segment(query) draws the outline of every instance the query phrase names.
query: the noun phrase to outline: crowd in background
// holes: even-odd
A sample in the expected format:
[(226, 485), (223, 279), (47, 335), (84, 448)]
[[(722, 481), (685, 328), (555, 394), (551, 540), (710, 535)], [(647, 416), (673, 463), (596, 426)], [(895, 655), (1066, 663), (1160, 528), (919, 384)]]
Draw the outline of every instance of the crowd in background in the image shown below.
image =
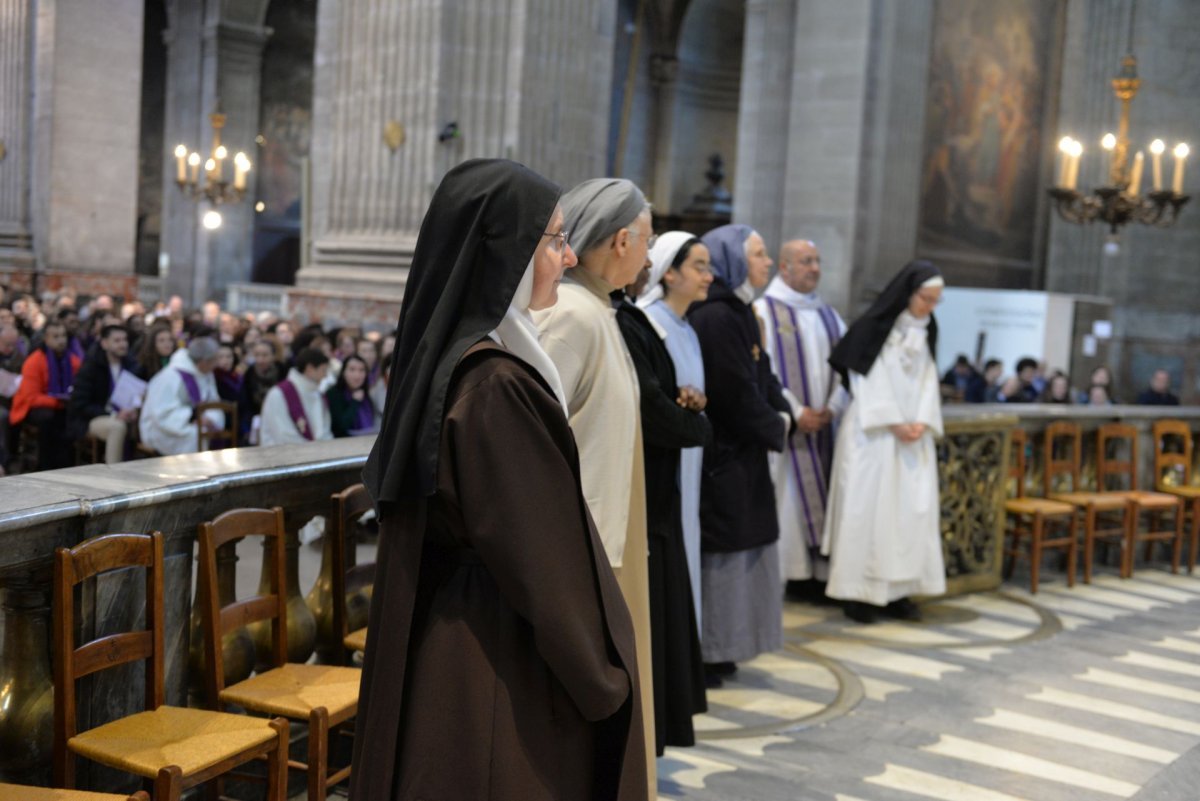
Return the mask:
[[(395, 338), (393, 333), (350, 326), (326, 328), (319, 323), (303, 325), (268, 312), (233, 314), (212, 301), (188, 310), (177, 295), (148, 309), (140, 302), (119, 302), (110, 295), (83, 296), (70, 289), (33, 295), (0, 288), (0, 473), (71, 466), (85, 457), (76, 444), (89, 437), (100, 440), (106, 462), (120, 461), (137, 453), (177, 453), (197, 450), (195, 430), (227, 425), (222, 415), (195, 423), (194, 407), (203, 401), (224, 401), (236, 407), (236, 445), (273, 444), (262, 410), (272, 389), (289, 379), (304, 389), (303, 375), (316, 378), (312, 386), (321, 396), (307, 407), (313, 420), (310, 432), (285, 397), (279, 403), (286, 430), (275, 443), (374, 433), (383, 409), (388, 365)], [(178, 414), (177, 448), (156, 441), (170, 416)], [(114, 391), (119, 381), (128, 381), (133, 396)], [(118, 409), (112, 400), (118, 397), (134, 397)]]
[(1013, 374), (1005, 376), (1002, 361), (989, 358), (980, 369), (971, 363), (967, 356), (959, 354), (953, 366), (942, 377), (942, 396), (948, 402), (983, 403), (1029, 403), (1107, 405), (1122, 403), (1134, 403), (1140, 405), (1180, 405), (1179, 397), (1171, 392), (1171, 376), (1165, 368), (1155, 370), (1147, 386), (1131, 398), (1120, 395), (1115, 387), (1110, 369), (1102, 365), (1092, 371), (1085, 389), (1077, 389), (1064, 371), (1048, 369), (1047, 364), (1026, 356), (1018, 360)]

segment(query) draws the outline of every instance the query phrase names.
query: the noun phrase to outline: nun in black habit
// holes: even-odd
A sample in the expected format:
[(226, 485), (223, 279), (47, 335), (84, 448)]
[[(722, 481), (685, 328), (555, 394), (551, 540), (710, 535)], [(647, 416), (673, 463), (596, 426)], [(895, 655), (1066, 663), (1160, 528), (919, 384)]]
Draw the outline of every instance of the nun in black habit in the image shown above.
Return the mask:
[(872, 622), (881, 611), (904, 619), (919, 619), (919, 610), (908, 596), (945, 594), (945, 575), (941, 544), (937, 462), (934, 439), (942, 433), (939, 381), (934, 356), (937, 328), (932, 312), (940, 299), (945, 280), (930, 262), (914, 261), (904, 267), (836, 346), (829, 360), (853, 395), (837, 436), (822, 551), (831, 558), (827, 595), (847, 602), (846, 615), (860, 622)]
[(696, 387), (678, 387), (673, 361), (664, 343), (667, 333), (632, 302), (648, 283), (649, 268), (644, 268), (635, 283), (626, 287), (627, 298), (618, 304), (616, 318), (637, 374), (644, 449), (650, 614), (656, 754), (661, 757), (666, 746), (687, 747), (695, 744), (692, 716), (707, 710), (703, 665), (684, 540), (678, 479), (681, 449), (706, 445), (711, 435), (711, 426), (702, 412), (707, 399)]
[(354, 750), (351, 797), (358, 801), (430, 799), (645, 799), (648, 794), (632, 623), (580, 491), (579, 465), (556, 370), (540, 347), (528, 310), (553, 305), (563, 268), (574, 264), (555, 186), (517, 163), (478, 159), (451, 169), (437, 189), (420, 231), (404, 297), (383, 425), (363, 476), (378, 506), (381, 530)]

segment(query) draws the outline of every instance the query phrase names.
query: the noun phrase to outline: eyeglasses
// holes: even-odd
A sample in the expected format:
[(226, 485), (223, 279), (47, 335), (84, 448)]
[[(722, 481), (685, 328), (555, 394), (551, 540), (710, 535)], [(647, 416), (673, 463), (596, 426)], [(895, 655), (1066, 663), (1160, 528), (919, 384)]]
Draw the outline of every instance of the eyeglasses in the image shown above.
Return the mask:
[(796, 260), (798, 264), (808, 265), (815, 264), (819, 265), (821, 262), (820, 256), (809, 256), (802, 258)]
[[(647, 249), (652, 249), (655, 245), (658, 239), (657, 234), (650, 234), (646, 241)], [(631, 228), (630, 227), (629, 232), (630, 237), (635, 237), (640, 236), (642, 232)]]
[(564, 253), (569, 243), (569, 232), (565, 229), (556, 233), (548, 232), (544, 232), (543, 236), (551, 237), (551, 248), (558, 253)]
[(689, 266), (699, 274), (702, 275), (708, 275), (712, 274), (712, 270), (710, 266), (706, 264), (691, 263), (685, 262), (685, 266)]

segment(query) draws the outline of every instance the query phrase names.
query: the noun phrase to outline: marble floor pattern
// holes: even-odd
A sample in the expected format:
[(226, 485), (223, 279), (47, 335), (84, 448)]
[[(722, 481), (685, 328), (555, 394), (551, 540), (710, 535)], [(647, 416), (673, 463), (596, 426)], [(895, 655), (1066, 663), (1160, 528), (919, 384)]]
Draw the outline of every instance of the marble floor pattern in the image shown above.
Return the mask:
[(659, 763), (659, 798), (704, 801), (922, 801), (1101, 801), (1115, 799), (1191, 801), (1200, 797), (1200, 578), (1141, 566), (1130, 581), (1104, 574), (1068, 590), (1061, 578), (1044, 583), (1035, 597), (1024, 584), (1008, 583), (999, 591), (943, 600), (929, 606), (923, 624), (887, 623), (865, 626), (846, 621), (837, 609), (788, 603), (785, 613), (785, 649), (742, 666), (734, 681), (709, 694), (710, 712), (696, 719), (702, 741), (693, 749), (669, 749)]

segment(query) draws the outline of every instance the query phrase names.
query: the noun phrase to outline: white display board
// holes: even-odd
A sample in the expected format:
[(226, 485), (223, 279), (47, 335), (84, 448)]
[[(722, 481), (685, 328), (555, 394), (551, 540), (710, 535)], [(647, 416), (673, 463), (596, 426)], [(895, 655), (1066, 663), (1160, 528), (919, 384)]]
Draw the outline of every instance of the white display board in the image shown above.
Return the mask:
[(952, 366), (958, 354), (966, 354), (973, 363), (995, 358), (1003, 362), (1005, 375), (1011, 374), (1020, 358), (1027, 356), (1046, 362), (1050, 370), (1059, 369), (1070, 372), (1074, 311), (1073, 296), (1029, 291), (976, 289), (947, 287), (936, 313), (939, 328), (938, 359), (940, 373)]

